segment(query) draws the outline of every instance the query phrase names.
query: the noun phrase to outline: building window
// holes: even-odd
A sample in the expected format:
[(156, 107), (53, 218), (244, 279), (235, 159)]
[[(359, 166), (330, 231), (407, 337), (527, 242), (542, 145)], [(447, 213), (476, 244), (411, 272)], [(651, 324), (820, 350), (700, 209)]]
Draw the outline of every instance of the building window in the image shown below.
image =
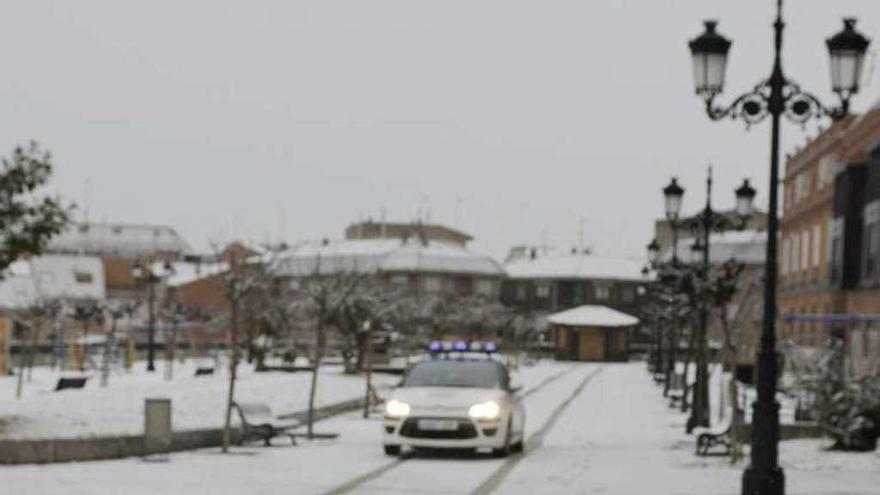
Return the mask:
[(812, 266), (817, 268), (820, 264), (821, 259), (821, 227), (818, 223), (813, 227), (812, 242)]
[(864, 209), (863, 254), (862, 270), (863, 278), (866, 282), (875, 282), (880, 274), (880, 200), (869, 203)]
[(476, 293), (480, 295), (488, 296), (492, 296), (495, 291), (495, 283), (491, 280), (483, 279), (477, 281), (476, 286)]
[(522, 301), (526, 299), (527, 291), (527, 286), (525, 282), (516, 285), (515, 290), (515, 300)]
[(790, 270), (790, 252), (791, 238), (789, 237), (784, 238), (782, 243), (781, 258), (780, 262), (781, 264), (781, 271), (782, 275), (788, 274)]
[(840, 164), (835, 156), (831, 155), (826, 155), (820, 159), (819, 163), (818, 182), (820, 188), (834, 181), (836, 175), (840, 168)]
[(88, 272), (74, 271), (74, 278), (77, 284), (91, 284), (93, 281), (93, 275)]
[(454, 277), (453, 281), (455, 289), (456, 294), (464, 296), (468, 296), (473, 294), (473, 278), (465, 276)]
[(404, 288), (408, 286), (409, 279), (407, 275), (403, 274), (396, 274), (391, 276), (390, 282), (393, 287), (398, 288)]
[(843, 282), (843, 238), (844, 218), (840, 217), (832, 220), (830, 230), (830, 275), (831, 281), (834, 286), (840, 287)]
[(791, 240), (791, 253), (790, 258), (791, 272), (796, 273), (799, 269), (800, 264), (798, 256), (800, 252), (800, 235), (794, 234)]
[(595, 296), (596, 300), (604, 301), (610, 299), (610, 286), (603, 284), (597, 284), (595, 287)]
[(536, 298), (549, 298), (551, 289), (549, 282), (541, 282), (536, 285)]
[(422, 281), (423, 283), (423, 287), (426, 292), (440, 292), (442, 289), (442, 279), (437, 276), (425, 276)]
[(809, 257), (810, 247), (809, 236), (810, 238), (809, 230), (804, 230), (801, 234), (801, 263), (800, 270), (806, 270), (809, 266)]
[(623, 303), (633, 303), (635, 299), (635, 292), (632, 287), (623, 287), (620, 292), (620, 296)]
[(808, 196), (809, 192), (810, 184), (810, 178), (807, 172), (800, 172), (795, 178), (795, 204), (801, 201)]

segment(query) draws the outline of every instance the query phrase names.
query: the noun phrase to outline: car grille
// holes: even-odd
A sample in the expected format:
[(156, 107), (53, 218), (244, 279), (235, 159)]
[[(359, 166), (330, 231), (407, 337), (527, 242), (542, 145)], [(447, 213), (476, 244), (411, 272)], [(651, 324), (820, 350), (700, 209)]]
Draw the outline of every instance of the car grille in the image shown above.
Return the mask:
[[(430, 439), (467, 439), (474, 438), (478, 436), (476, 429), (471, 422), (464, 420), (456, 420), (459, 427), (455, 430), (444, 431), (438, 430), (422, 430), (418, 428), (418, 419), (436, 419), (434, 418), (409, 418), (403, 424), (400, 431), (400, 435), (404, 437)], [(436, 418), (447, 420), (450, 418)]]

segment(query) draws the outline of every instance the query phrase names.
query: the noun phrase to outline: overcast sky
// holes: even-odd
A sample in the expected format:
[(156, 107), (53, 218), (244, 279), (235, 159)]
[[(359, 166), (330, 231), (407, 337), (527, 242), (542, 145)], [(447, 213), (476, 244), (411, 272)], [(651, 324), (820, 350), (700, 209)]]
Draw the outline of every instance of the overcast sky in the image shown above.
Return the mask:
[[(720, 18), (719, 31), (734, 40), (724, 101), (766, 76), (770, 68), (773, 1), (450, 0), (182, 1), (21, 1), (0, 4), (0, 151), (33, 137), (55, 152), (57, 170), (52, 186), (93, 220), (173, 224), (195, 247), (206, 249), (211, 239), (294, 240), (341, 236), (345, 225), (362, 217), (408, 220), (429, 210), (431, 220), (458, 226), (477, 237), (473, 247), (501, 257), (513, 244), (545, 242), (564, 248), (576, 244), (581, 217), (586, 242), (605, 255), (641, 256), (661, 206), (660, 187), (676, 174), (687, 189), (686, 208), (701, 205), (706, 164), (715, 164), (717, 206), (732, 206), (732, 189), (746, 176), (758, 185), (760, 207), (766, 208), (769, 130), (766, 122), (747, 133), (739, 122), (710, 123), (693, 92), (687, 40), (700, 32), (703, 18)], [(876, 0), (788, 0), (785, 68), (791, 78), (831, 102), (824, 39), (840, 29), (843, 15), (857, 15), (862, 32), (880, 40), (880, 3)], [(880, 95), (879, 62), (870, 64), (872, 84), (854, 100), (855, 111), (867, 109)], [(782, 131), (787, 152), (816, 130), (787, 124)]]

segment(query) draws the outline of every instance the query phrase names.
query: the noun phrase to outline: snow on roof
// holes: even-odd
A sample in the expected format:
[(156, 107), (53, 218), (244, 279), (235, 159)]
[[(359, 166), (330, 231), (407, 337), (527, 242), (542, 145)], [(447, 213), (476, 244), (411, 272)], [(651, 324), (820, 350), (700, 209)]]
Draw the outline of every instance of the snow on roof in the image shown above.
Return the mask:
[(142, 256), (158, 252), (177, 253), (190, 252), (190, 245), (170, 226), (96, 223), (80, 223), (72, 226), (49, 241), (48, 252), (67, 253), (80, 253), (102, 255), (133, 256)]
[(598, 279), (644, 281), (649, 279), (642, 272), (644, 261), (635, 259), (606, 257), (589, 254), (566, 254), (564, 255), (539, 256), (534, 259), (528, 258), (521, 258), (508, 262), (504, 267), (511, 279)]
[(33, 278), (28, 275), (16, 274), (7, 274), (0, 282), (0, 308), (7, 309), (23, 309), (33, 305), (39, 300), (39, 298)]
[[(217, 275), (226, 272), (229, 268), (229, 264), (224, 262), (195, 263), (193, 262), (175, 262), (171, 264), (171, 272), (166, 280), (168, 286), (173, 287), (178, 287), (206, 277)], [(165, 270), (164, 264), (161, 266), (154, 266), (154, 270), (161, 273)]]
[(635, 325), (639, 323), (639, 319), (630, 315), (602, 305), (583, 305), (568, 310), (549, 315), (547, 319), (550, 323), (569, 326), (606, 327), (618, 327)]
[(391, 272), (435, 272), (476, 274), (490, 276), (502, 276), (504, 271), (500, 264), (489, 256), (471, 252), (465, 248), (440, 241), (428, 241), (424, 244), (417, 240), (411, 240), (404, 242), (399, 239), (371, 239), (365, 240), (311, 241), (298, 244), (280, 255), (278, 261), (279, 269), (283, 274), (292, 276), (325, 275), (343, 272), (362, 273)]
[[(711, 234), (710, 239), (710, 264), (720, 264), (732, 259), (748, 264), (763, 264), (766, 256), (766, 243), (767, 235), (766, 231), (746, 230)], [(677, 256), (682, 262), (689, 263), (698, 261), (702, 256), (698, 253), (694, 253), (690, 248), (694, 241), (693, 239), (679, 239), (678, 244)], [(665, 260), (671, 259), (672, 253), (671, 248), (664, 256)]]
[(40, 299), (83, 299), (102, 300), (106, 298), (103, 265), (99, 258), (88, 256), (56, 255), (44, 255), (27, 260), (21, 260), (13, 263), (0, 283), (0, 307), (7, 309), (22, 309), (37, 303)]

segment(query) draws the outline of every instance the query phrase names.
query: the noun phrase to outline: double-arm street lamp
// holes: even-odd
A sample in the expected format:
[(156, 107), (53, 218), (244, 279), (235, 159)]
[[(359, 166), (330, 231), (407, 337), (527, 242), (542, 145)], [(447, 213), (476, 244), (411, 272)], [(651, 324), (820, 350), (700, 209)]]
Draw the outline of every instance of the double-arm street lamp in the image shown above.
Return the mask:
[(150, 262), (135, 261), (132, 270), (133, 279), (138, 283), (147, 284), (148, 288), (148, 328), (147, 371), (155, 371), (155, 336), (156, 310), (155, 306), (156, 292), (155, 286), (165, 278), (172, 270), (170, 263), (166, 262), (163, 266), (161, 271), (156, 269)]
[[(677, 244), (678, 231), (682, 229), (690, 231), (695, 236), (695, 241), (691, 249), (700, 255), (695, 274), (701, 285), (697, 291), (699, 310), (695, 341), (696, 378), (690, 417), (688, 421), (688, 432), (696, 426), (709, 426), (708, 362), (707, 336), (709, 304), (707, 290), (710, 277), (710, 235), (714, 232), (720, 232), (745, 229), (753, 210), (753, 202), (756, 192), (746, 179), (735, 191), (736, 205), (735, 216), (715, 211), (712, 207), (712, 177), (710, 168), (706, 183), (706, 203), (703, 209), (693, 217), (681, 218), (681, 206), (685, 190), (677, 182), (675, 178), (663, 189), (666, 215), (673, 233), (673, 242)], [(677, 252), (673, 251), (673, 265), (678, 265)], [(651, 257), (659, 257), (658, 253), (652, 252)]]
[(704, 33), (689, 42), (693, 63), (696, 94), (704, 99), (707, 113), (711, 119), (741, 118), (749, 125), (756, 124), (769, 116), (771, 120), (770, 163), (768, 206), (768, 230), (764, 280), (764, 310), (760, 349), (757, 358), (757, 399), (753, 406), (752, 443), (750, 464), (743, 474), (742, 491), (744, 495), (784, 494), (784, 473), (778, 464), (779, 406), (775, 398), (778, 367), (775, 328), (776, 316), (777, 244), (778, 219), (777, 215), (780, 121), (781, 116), (802, 125), (811, 119), (829, 117), (837, 119), (848, 115), (850, 97), (857, 93), (869, 40), (855, 30), (855, 19), (845, 19), (843, 30), (825, 41), (829, 52), (832, 89), (840, 99), (839, 107), (830, 108), (784, 75), (781, 60), (782, 37), (784, 28), (782, 17), (782, 0), (777, 0), (777, 13), (774, 25), (774, 59), (771, 75), (748, 92), (738, 97), (727, 107), (716, 106), (715, 98), (723, 89), (727, 58), (731, 42), (716, 31), (717, 21), (706, 21)]

